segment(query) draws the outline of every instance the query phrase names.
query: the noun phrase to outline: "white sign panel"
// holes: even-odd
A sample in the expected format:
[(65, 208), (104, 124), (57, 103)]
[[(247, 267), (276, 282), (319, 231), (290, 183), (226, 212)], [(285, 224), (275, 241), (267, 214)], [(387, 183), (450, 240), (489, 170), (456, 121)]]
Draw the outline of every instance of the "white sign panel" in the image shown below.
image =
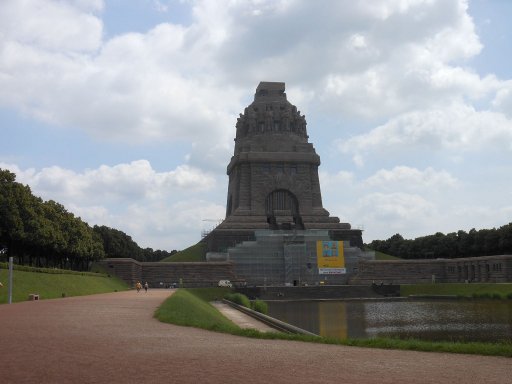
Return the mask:
[(346, 268), (319, 268), (319, 274), (329, 275), (346, 274)]

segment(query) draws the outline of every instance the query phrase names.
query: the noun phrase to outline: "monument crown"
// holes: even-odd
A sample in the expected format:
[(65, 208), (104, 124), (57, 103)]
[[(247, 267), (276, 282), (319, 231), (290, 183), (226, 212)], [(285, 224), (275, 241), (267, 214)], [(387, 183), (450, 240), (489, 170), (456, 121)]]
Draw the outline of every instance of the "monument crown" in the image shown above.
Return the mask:
[[(306, 119), (287, 99), (285, 91), (285, 83), (279, 82), (260, 82), (256, 90), (253, 102), (240, 115), (236, 122), (235, 154), (250, 147), (255, 151), (296, 152), (295, 144), (306, 144), (308, 137), (306, 127)], [(267, 136), (273, 136), (270, 142)]]
[(275, 98), (273, 99), (286, 98), (285, 89), (285, 83), (281, 82), (260, 82), (256, 90), (255, 96), (255, 100), (265, 98)]

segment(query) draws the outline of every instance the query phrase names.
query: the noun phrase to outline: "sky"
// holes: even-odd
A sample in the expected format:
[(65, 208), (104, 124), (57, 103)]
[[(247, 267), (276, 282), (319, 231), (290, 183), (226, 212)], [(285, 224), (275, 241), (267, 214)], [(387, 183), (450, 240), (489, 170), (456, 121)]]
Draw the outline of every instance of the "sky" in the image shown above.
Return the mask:
[(259, 81), (285, 82), (288, 100), (306, 115), (308, 134), (323, 164), (319, 167), (323, 206), (333, 215), (363, 231), (363, 242), (388, 238), (397, 233), (408, 239), (440, 232), (498, 227), (512, 222), (512, 52), (511, 0), (318, 0), (165, 0), (0, 0), (0, 167), (16, 173), (18, 182), (29, 185), (34, 195), (57, 201), (91, 225), (104, 225), (124, 231), (142, 247), (167, 250), (183, 249), (195, 243), (224, 216), (228, 181), (225, 168), (233, 154), (236, 118), (252, 100)]

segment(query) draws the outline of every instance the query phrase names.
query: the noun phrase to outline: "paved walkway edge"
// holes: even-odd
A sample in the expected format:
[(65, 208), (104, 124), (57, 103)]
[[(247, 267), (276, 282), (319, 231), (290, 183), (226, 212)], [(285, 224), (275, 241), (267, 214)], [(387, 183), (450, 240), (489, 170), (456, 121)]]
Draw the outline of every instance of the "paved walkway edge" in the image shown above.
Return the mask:
[(318, 335), (303, 329), (261, 313), (235, 303), (225, 299), (221, 301), (232, 307), (252, 317), (263, 323), (268, 325), (273, 328), (282, 332), (288, 333), (309, 335), (318, 337)]

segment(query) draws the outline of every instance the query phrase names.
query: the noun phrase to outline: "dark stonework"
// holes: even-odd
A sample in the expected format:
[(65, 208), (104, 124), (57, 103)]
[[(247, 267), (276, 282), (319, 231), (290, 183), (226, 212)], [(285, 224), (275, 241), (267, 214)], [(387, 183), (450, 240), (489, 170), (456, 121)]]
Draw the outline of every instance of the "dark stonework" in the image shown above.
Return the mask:
[(318, 173), (320, 158), (316, 153), (312, 144), (308, 142), (305, 116), (293, 105), (286, 98), (284, 82), (261, 82), (257, 87), (253, 103), (247, 107), (237, 120), (234, 154), (227, 168), (229, 179), (225, 220), (205, 238), (208, 251), (221, 251), (242, 241), (254, 239), (253, 231), (258, 229), (289, 230), (304, 230), (313, 229), (328, 230), (333, 240), (349, 240), (353, 246), (362, 246), (361, 231), (352, 229), (349, 223), (341, 223), (337, 217), (331, 217), (327, 210), (323, 208)]
[(350, 280), (352, 284), (370, 284), (374, 282), (406, 284), (431, 283), (433, 282), (444, 283), (482, 282), (489, 283), (503, 283), (512, 281), (512, 255), (499, 255), (497, 256), (487, 256), (464, 258), (442, 259), (387, 260), (377, 261), (366, 260), (360, 261), (358, 274)]
[(132, 287), (134, 287), (136, 282), (147, 282), (151, 288), (167, 288), (181, 284), (182, 287), (212, 287), (217, 286), (219, 281), (225, 279), (236, 283), (236, 278), (233, 271), (233, 264), (228, 262), (140, 262), (130, 258), (106, 258), (95, 263), (104, 268), (107, 272), (120, 278)]

